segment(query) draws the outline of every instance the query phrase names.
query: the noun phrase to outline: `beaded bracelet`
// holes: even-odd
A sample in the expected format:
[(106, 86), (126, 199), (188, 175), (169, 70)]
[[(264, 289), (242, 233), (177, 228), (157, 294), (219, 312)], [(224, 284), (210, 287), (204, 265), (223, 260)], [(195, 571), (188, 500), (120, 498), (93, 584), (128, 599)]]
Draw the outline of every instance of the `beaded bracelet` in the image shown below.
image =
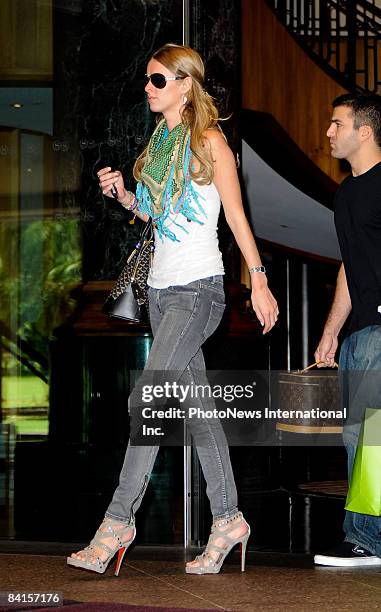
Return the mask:
[(123, 207), (127, 210), (131, 212), (137, 208), (138, 204), (135, 194), (133, 194), (133, 196), (132, 203), (129, 205), (125, 205), (121, 202), (120, 202)]

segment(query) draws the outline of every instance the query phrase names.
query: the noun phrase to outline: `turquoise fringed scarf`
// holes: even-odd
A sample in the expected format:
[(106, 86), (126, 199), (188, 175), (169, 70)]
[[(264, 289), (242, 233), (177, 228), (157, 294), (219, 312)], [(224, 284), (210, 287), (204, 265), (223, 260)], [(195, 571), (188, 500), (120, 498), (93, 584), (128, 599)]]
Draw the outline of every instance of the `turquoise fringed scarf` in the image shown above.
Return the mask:
[(202, 224), (203, 222), (198, 218), (200, 215), (207, 216), (199, 201), (200, 196), (193, 187), (189, 173), (192, 154), (190, 147), (190, 130), (180, 122), (170, 133), (164, 118), (158, 124), (149, 142), (147, 155), (141, 174), (141, 181), (137, 183), (136, 195), (140, 212), (147, 214), (151, 217), (161, 239), (165, 236), (174, 241), (179, 241), (174, 232), (169, 229), (169, 225), (175, 225), (188, 233), (184, 227), (169, 218), (171, 207), (174, 213), (181, 214), (187, 219)]

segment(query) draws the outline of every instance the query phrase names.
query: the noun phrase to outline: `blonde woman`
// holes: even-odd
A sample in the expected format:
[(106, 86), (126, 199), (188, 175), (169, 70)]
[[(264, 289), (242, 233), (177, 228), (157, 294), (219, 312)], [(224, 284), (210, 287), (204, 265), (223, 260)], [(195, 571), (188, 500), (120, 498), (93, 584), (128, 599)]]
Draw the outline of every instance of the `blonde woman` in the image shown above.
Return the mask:
[[(167, 44), (154, 53), (147, 66), (145, 91), (151, 111), (158, 114), (159, 120), (147, 147), (135, 163), (134, 176), (137, 181), (136, 194), (126, 191), (121, 173), (106, 167), (98, 172), (101, 189), (106, 196), (116, 195), (121, 205), (134, 212), (146, 222), (151, 217), (154, 223), (155, 253), (148, 280), (150, 318), (154, 339), (148, 360), (140, 381), (150, 372), (167, 373), (169, 378), (187, 384), (204, 382), (205, 366), (201, 346), (220, 324), (225, 304), (223, 282), (224, 270), (217, 237), (217, 224), (221, 202), (226, 218), (251, 273), (253, 306), (265, 334), (274, 326), (278, 315), (277, 303), (268, 287), (266, 276), (252, 233), (244, 212), (234, 157), (218, 125), (218, 112), (211, 97), (203, 90), (204, 66), (199, 54), (189, 47)], [(237, 493), (225, 436), (218, 420), (192, 419), (189, 425), (206, 481), (213, 519), (212, 531), (205, 552), (186, 565), (186, 572), (195, 574), (218, 573), (228, 552), (237, 544), (241, 543), (242, 565), (244, 570), (246, 545), (251, 529), (237, 508)], [(158, 446), (136, 446), (129, 443), (119, 481), (103, 522), (87, 548), (71, 555), (67, 561), (71, 565), (103, 574), (114, 555), (118, 552), (116, 572), (117, 576), (125, 552), (135, 537), (135, 514), (141, 503), (158, 451)], [(141, 400), (138, 383), (129, 399), (130, 416)], [(213, 408), (212, 400), (203, 398), (198, 400), (202, 409)]]

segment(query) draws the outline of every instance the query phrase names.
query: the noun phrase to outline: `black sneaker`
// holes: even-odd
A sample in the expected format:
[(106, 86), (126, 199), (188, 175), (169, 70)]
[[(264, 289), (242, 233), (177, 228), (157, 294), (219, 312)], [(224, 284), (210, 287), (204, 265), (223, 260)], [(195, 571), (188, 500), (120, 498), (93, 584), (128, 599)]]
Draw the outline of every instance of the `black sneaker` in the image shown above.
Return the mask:
[(344, 567), (352, 567), (377, 566), (381, 565), (381, 558), (374, 555), (362, 546), (354, 544), (345, 540), (342, 544), (324, 554), (317, 554), (314, 558), (314, 563), (317, 565)]

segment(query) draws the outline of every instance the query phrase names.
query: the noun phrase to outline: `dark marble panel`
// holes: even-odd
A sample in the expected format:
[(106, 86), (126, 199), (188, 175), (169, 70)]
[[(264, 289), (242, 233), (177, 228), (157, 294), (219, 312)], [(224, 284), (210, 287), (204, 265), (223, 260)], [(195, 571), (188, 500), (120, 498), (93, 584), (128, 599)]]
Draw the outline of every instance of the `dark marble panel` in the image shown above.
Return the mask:
[(202, 56), (206, 67), (206, 88), (215, 98), (222, 118), (232, 115), (231, 119), (222, 125), (226, 133), (233, 148), (238, 148), (237, 119), (236, 115), (240, 107), (240, 86), (240, 49), (241, 43), (240, 20), (240, 0), (193, 0), (191, 13), (192, 19), (190, 30), (190, 45), (197, 49)]
[[(205, 63), (206, 71), (206, 88), (210, 94), (214, 96), (222, 118), (227, 118), (220, 123), (235, 154), (240, 154), (240, 138), (238, 130), (238, 114), (241, 104), (241, 5), (240, 0), (191, 0), (190, 44), (200, 53)], [(230, 230), (223, 216), (221, 216), (219, 227), (220, 246), (223, 254), (225, 268), (228, 279), (240, 281), (240, 253)]]
[(56, 0), (54, 13), (55, 99), (55, 116), (54, 131), (57, 153), (55, 162), (57, 202), (63, 211), (80, 209), (83, 231), (83, 264), (84, 280), (112, 277), (116, 275), (137, 232), (136, 226), (129, 224), (129, 215), (116, 203), (100, 195), (95, 173), (98, 169), (106, 165), (121, 169), (125, 175), (127, 186), (133, 187), (131, 170), (133, 162), (148, 140), (154, 120), (145, 101), (143, 79), (148, 61), (153, 51), (167, 41), (182, 43), (182, 1), (178, 0), (74, 0), (67, 2)]

